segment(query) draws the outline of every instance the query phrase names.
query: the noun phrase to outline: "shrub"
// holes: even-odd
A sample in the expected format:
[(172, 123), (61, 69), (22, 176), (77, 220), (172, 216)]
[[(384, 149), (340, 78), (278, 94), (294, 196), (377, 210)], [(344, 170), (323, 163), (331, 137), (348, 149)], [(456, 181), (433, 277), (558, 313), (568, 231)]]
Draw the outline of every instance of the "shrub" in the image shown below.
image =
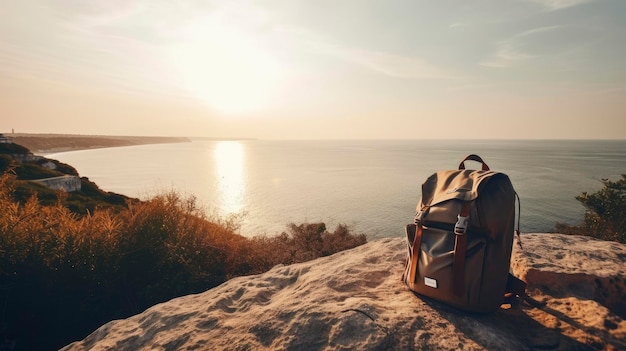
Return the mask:
[(11, 154), (29, 154), (30, 150), (27, 148), (21, 145), (13, 143), (0, 143), (0, 153)]
[(147, 201), (129, 201), (128, 206), (121, 209), (102, 209), (97, 207), (83, 214), (74, 213), (64, 205), (68, 194), (59, 191), (56, 201), (49, 206), (42, 205), (35, 192), (21, 201), (16, 201), (14, 192), (19, 184), (14, 175), (4, 174), (0, 180), (0, 298), (5, 308), (0, 316), (0, 340), (17, 340), (16, 350), (39, 349), (57, 349), (86, 335), (108, 321), (133, 315), (155, 304), (179, 296), (204, 291), (235, 276), (260, 273), (280, 263), (288, 264), (326, 255), (365, 243), (365, 235), (352, 235), (346, 226), (339, 226), (330, 234), (323, 223), (290, 225), (290, 234), (283, 233), (275, 237), (246, 238), (236, 233), (237, 226), (233, 221), (210, 218), (196, 204), (195, 198), (182, 198), (175, 192), (158, 195)]
[(333, 232), (328, 232), (325, 223), (305, 223), (298, 225), (292, 223), (289, 226), (289, 233), (284, 232), (277, 236), (273, 237), (256, 237), (251, 240), (255, 251), (263, 253), (255, 259), (264, 261), (255, 264), (268, 269), (277, 264), (289, 264), (303, 262), (319, 257), (327, 256), (335, 253), (361, 245), (367, 242), (365, 235), (352, 234), (347, 226), (342, 224), (338, 225)]
[(54, 170), (43, 167), (35, 163), (30, 163), (24, 162), (14, 169), (19, 179), (30, 180), (55, 177), (64, 175), (65, 174), (57, 170)]
[(0, 173), (4, 173), (10, 169), (12, 169), (16, 164), (16, 163), (10, 155), (8, 155), (0, 153)]
[(13, 180), (13, 198), (16, 202), (25, 203), (31, 196), (35, 195), (40, 203), (45, 206), (53, 206), (61, 199), (62, 205), (66, 207), (72, 212), (81, 215), (92, 213), (97, 209), (110, 209), (117, 212), (127, 208), (127, 202), (132, 202), (135, 200), (119, 194), (104, 191), (98, 188), (96, 184), (92, 182), (86, 177), (81, 177), (81, 191), (77, 191), (68, 193), (58, 190), (51, 189), (42, 184), (25, 180)]
[(63, 205), (75, 213), (82, 215), (92, 212), (97, 208), (106, 208), (118, 211), (126, 207), (126, 203), (130, 199), (122, 195), (103, 191), (86, 177), (81, 178), (81, 189), (61, 196), (59, 191), (51, 189), (41, 184), (29, 181), (39, 179), (67, 175), (78, 176), (78, 172), (71, 166), (56, 160), (41, 158), (26, 162), (22, 162), (14, 158), (12, 154), (2, 153), (12, 150), (21, 150), (22, 146), (15, 144), (0, 144), (6, 149), (0, 148), (0, 174), (9, 173), (15, 175), (16, 179), (13, 194), (14, 200), (25, 203), (34, 193), (43, 205), (54, 205), (58, 200), (59, 196), (63, 197)]
[(587, 235), (604, 240), (608, 240), (626, 243), (626, 174), (622, 174), (622, 179), (615, 181), (607, 179), (602, 180), (604, 187), (595, 193), (589, 194), (585, 191), (575, 198), (584, 205), (586, 211), (582, 223), (578, 225), (572, 226), (566, 224), (560, 223), (556, 225), (555, 231), (570, 234)]
[(78, 176), (79, 174), (77, 170), (73, 167), (69, 165), (54, 159), (42, 158), (35, 162), (35, 163), (41, 167), (45, 168), (44, 164), (46, 164), (50, 163), (54, 164), (54, 169), (62, 174), (65, 174)]

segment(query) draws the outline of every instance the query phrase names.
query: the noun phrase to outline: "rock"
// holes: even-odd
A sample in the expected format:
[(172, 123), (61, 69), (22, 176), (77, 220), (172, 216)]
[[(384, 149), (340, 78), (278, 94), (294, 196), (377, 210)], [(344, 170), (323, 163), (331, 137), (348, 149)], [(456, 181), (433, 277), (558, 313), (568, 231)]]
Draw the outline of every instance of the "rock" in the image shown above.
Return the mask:
[[(624, 282), (624, 245), (581, 237), (550, 234), (523, 235), (524, 250), (515, 248), (511, 266), (517, 275), (527, 278), (532, 297), (547, 300), (547, 307), (540, 309), (524, 305), (500, 310), (488, 315), (468, 314), (434, 301), (413, 295), (400, 280), (405, 256), (404, 240), (397, 237), (377, 240), (351, 250), (305, 263), (276, 267), (261, 275), (236, 278), (204, 293), (181, 297), (153, 307), (128, 319), (109, 322), (81, 341), (66, 346), (63, 350), (254, 350), (561, 350), (626, 349), (626, 323), (620, 311), (623, 289), (612, 285), (611, 280)], [(584, 284), (588, 281), (595, 285), (590, 288)]]
[(574, 340), (578, 340), (596, 349), (626, 349), (626, 281), (626, 245), (615, 242), (602, 241), (590, 237), (556, 234), (527, 234), (522, 236), (522, 249), (514, 244), (511, 265), (514, 274), (527, 282), (529, 292), (539, 298), (547, 298), (548, 303), (545, 308), (527, 310), (527, 315), (561, 334)]
[(34, 182), (39, 183), (51, 189), (58, 190), (62, 190), (68, 192), (80, 191), (82, 186), (81, 180), (78, 176), (70, 175), (64, 175), (60, 176), (40, 179), (32, 180), (30, 181)]
[(598, 240), (589, 237), (555, 234), (525, 234), (522, 240), (523, 247), (521, 251), (518, 245), (514, 245), (511, 266), (517, 276), (528, 282), (528, 289), (536, 288), (555, 297), (564, 297), (570, 295), (582, 299), (594, 300), (626, 319), (626, 268), (623, 264), (626, 260), (626, 248), (623, 244)]

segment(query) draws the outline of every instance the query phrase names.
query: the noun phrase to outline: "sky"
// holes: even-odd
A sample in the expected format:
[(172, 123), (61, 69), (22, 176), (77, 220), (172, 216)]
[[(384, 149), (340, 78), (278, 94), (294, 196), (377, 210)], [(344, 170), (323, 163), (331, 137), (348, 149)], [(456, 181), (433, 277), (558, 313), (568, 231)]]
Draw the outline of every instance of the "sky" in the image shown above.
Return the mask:
[(626, 0), (474, 0), (470, 1), (394, 0), (247, 0), (200, 1), (140, 0), (0, 0), (0, 132), (175, 136), (233, 138), (292, 139), (626, 139)]

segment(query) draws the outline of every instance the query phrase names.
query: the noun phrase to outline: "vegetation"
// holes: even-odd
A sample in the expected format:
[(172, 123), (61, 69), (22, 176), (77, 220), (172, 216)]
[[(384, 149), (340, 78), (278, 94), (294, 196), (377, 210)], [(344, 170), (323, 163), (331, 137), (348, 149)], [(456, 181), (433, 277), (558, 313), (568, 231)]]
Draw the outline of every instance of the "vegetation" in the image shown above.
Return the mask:
[(24, 154), (31, 153), (29, 149), (21, 145), (13, 143), (0, 143), (0, 153), (5, 154)]
[(125, 196), (101, 190), (97, 185), (85, 177), (80, 178), (82, 190), (69, 193), (65, 193), (54, 190), (30, 180), (68, 175), (78, 176), (78, 172), (71, 166), (56, 160), (40, 158), (30, 162), (21, 162), (15, 159), (12, 154), (2, 154), (2, 152), (14, 151), (18, 154), (25, 155), (31, 153), (20, 145), (7, 143), (0, 145), (0, 174), (9, 173), (15, 176), (13, 196), (14, 200), (23, 204), (35, 194), (42, 205), (55, 205), (60, 197), (65, 207), (76, 214), (83, 215), (93, 211), (97, 208), (102, 209), (107, 208), (118, 211), (127, 207), (126, 203), (134, 200)]
[[(29, 162), (19, 162), (12, 155), (29, 153), (28, 149), (16, 144), (2, 144), (0, 148), (0, 307), (0, 349), (7, 345), (16, 350), (51, 350), (80, 339), (106, 322), (136, 314), (153, 305), (178, 296), (205, 291), (235, 276), (261, 273), (278, 264), (292, 264), (328, 255), (366, 243), (365, 235), (352, 234), (348, 227), (340, 225), (330, 233), (324, 223), (290, 224), (288, 231), (276, 236), (247, 238), (237, 234), (236, 222), (207, 216), (193, 198), (183, 198), (175, 192), (163, 194), (144, 202), (100, 190), (97, 185), (85, 178), (81, 178), (81, 191), (69, 193), (53, 190), (28, 180), (69, 174), (79, 176), (74, 167), (44, 158)], [(587, 208), (582, 224), (574, 226), (557, 223), (556, 232), (587, 235), (606, 240), (613, 240), (625, 243), (626, 207), (626, 174), (618, 181), (603, 180), (604, 188), (593, 194), (583, 193), (575, 198)]]
[(586, 210), (582, 223), (578, 225), (572, 226), (560, 223), (556, 225), (555, 231), (570, 234), (586, 235), (601, 239), (626, 243), (626, 174), (622, 174), (622, 179), (615, 181), (607, 179), (602, 180), (604, 187), (600, 190), (591, 194), (584, 192), (575, 198), (587, 209)]
[(236, 223), (208, 217), (197, 205), (194, 198), (182, 198), (176, 193), (166, 193), (144, 202), (130, 201), (122, 208), (98, 207), (81, 214), (66, 207), (67, 196), (59, 192), (55, 204), (45, 206), (34, 193), (24, 201), (16, 200), (15, 190), (21, 184), (14, 174), (5, 173), (0, 180), (0, 304), (7, 307), (0, 311), (0, 344), (5, 340), (16, 340), (16, 349), (57, 349), (73, 341), (81, 339), (106, 322), (136, 314), (153, 305), (178, 296), (205, 291), (235, 276), (260, 273), (280, 263), (289, 264), (327, 255), (365, 243), (365, 235), (354, 235), (342, 224), (329, 233), (323, 223), (291, 225), (288, 232), (274, 237), (247, 238), (236, 234)]

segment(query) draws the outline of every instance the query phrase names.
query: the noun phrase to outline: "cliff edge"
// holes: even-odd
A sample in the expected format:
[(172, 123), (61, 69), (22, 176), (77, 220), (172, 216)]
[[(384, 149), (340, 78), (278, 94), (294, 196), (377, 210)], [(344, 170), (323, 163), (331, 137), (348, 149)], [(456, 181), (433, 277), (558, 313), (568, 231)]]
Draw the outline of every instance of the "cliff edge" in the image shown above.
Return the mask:
[(356, 248), (312, 261), (288, 266), (278, 266), (263, 274), (236, 278), (203, 293), (181, 297), (152, 307), (128, 319), (108, 322), (83, 340), (66, 346), (65, 351), (90, 350), (531, 350), (626, 350), (625, 278), (626, 245), (598, 240), (588, 237), (553, 234), (526, 234), (522, 236), (523, 249), (515, 244), (511, 267), (517, 276), (528, 280), (530, 293), (534, 298), (547, 301), (546, 307), (539, 309), (524, 305), (500, 310), (490, 315), (472, 315), (415, 295), (400, 281), (405, 257), (404, 238), (390, 238), (377, 240)]

